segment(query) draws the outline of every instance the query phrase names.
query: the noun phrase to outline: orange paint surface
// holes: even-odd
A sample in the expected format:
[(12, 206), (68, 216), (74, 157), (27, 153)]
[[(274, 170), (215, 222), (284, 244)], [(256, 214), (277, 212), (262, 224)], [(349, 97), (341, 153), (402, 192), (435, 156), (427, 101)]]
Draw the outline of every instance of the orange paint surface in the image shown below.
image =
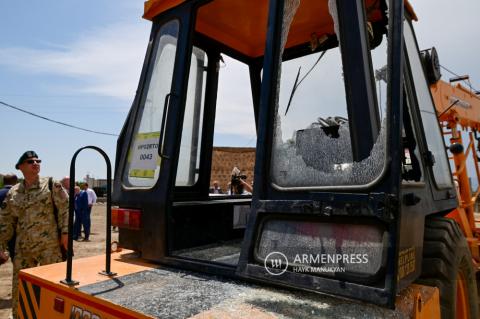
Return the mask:
[[(240, 1), (222, 0), (215, 0), (201, 7), (198, 12), (197, 18), (196, 31), (250, 57), (258, 57), (263, 55), (265, 45), (268, 16), (268, 0), (244, 0)], [(328, 10), (328, 1), (302, 0), (289, 32), (286, 48), (309, 42), (312, 34), (316, 34), (319, 38), (327, 34), (334, 34), (333, 21)], [(150, 0), (145, 2), (144, 9), (144, 18), (151, 20), (162, 13), (181, 4), (185, 0)], [(382, 17), (379, 8), (379, 0), (365, 0), (368, 20), (372, 22), (377, 21)], [(406, 8), (416, 20), (415, 14), (409, 2), (405, 0)]]
[[(88, 257), (74, 260), (72, 270), (72, 279), (80, 283), (76, 288), (98, 282), (104, 281), (110, 278), (98, 273), (105, 269), (105, 255), (98, 256)], [(155, 268), (155, 266), (141, 261), (137, 258), (135, 258), (133, 252), (128, 250), (125, 250), (119, 253), (113, 253), (111, 256), (111, 271), (117, 273), (117, 277), (141, 271), (148, 269)], [(61, 280), (65, 279), (66, 273), (66, 262), (60, 263), (22, 270), (22, 273), (29, 274), (55, 284), (58, 284)]]
[[(74, 287), (69, 287), (59, 282), (65, 278), (66, 262), (22, 270), (20, 274), (20, 280), (19, 293), (25, 309), (26, 318), (33, 318), (33, 313), (38, 318), (60, 319), (75, 318), (97, 318), (106, 319), (113, 318), (136, 319), (145, 319), (150, 317), (115, 304), (111, 302), (85, 293), (76, 288), (102, 281), (110, 280), (112, 278), (98, 274), (98, 272), (104, 270), (105, 256), (101, 255), (74, 260), (72, 279), (81, 283)], [(112, 254), (111, 270), (118, 274), (113, 278), (157, 267), (144, 262), (135, 257), (129, 250), (123, 252)], [(54, 308), (55, 300), (62, 300), (64, 311), (60, 312)], [(33, 286), (40, 287), (40, 293), (36, 296)], [(20, 319), (24, 317), (21, 308), (19, 308)]]

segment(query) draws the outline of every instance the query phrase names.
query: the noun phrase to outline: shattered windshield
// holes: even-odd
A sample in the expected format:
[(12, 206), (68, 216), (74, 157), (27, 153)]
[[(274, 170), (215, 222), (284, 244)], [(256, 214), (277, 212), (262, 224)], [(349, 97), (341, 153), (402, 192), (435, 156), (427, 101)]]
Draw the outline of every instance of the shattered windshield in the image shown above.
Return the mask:
[(355, 147), (350, 130), (353, 123), (349, 122), (346, 90), (344, 82), (341, 51), (339, 47), (282, 62), (281, 66), (278, 96), (276, 110), (271, 165), (271, 178), (274, 185), (284, 188), (295, 187), (311, 187), (353, 185), (365, 185), (375, 180), (382, 172), (385, 162), (386, 134), (386, 82), (387, 40), (371, 51), (373, 67), (376, 75), (375, 82), (379, 123), (380, 127), (368, 156), (354, 161), (353, 151)]

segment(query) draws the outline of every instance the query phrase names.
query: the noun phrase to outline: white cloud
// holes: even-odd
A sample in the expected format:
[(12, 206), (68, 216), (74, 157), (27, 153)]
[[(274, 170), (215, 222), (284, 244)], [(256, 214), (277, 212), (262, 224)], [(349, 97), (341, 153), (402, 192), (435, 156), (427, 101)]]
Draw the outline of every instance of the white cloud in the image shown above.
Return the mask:
[[(149, 38), (150, 22), (141, 21), (140, 23), (118, 24), (108, 26), (85, 32), (69, 43), (56, 43), (46, 42), (43, 49), (23, 47), (0, 48), (0, 64), (23, 72), (61, 76), (77, 80), (74, 84), (68, 81), (56, 85), (54, 89), (74, 93), (84, 93), (119, 98), (130, 102), (135, 94)], [(247, 66), (225, 57), (228, 67), (222, 68), (220, 72), (223, 85), (219, 93), (216, 132), (249, 137), (255, 134), (253, 109), (248, 71)]]
[(149, 37), (149, 23), (143, 22), (138, 24), (122, 25), (118, 24), (96, 29), (81, 35), (75, 40), (70, 43), (59, 45), (50, 45), (48, 49), (41, 49), (20, 47), (8, 48), (0, 48), (0, 64), (24, 71), (31, 72), (64, 76), (79, 80), (81, 84), (71, 88), (72, 91), (102, 95), (131, 100), (135, 93)]

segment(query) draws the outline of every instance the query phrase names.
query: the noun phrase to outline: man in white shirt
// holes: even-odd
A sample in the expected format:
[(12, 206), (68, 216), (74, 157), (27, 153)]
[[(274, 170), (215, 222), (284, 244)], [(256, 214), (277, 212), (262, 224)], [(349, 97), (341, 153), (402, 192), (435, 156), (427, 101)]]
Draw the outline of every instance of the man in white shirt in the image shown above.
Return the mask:
[(83, 186), (83, 191), (87, 192), (88, 200), (88, 205), (87, 216), (82, 216), (85, 218), (85, 222), (83, 223), (85, 236), (83, 241), (90, 241), (89, 238), (91, 225), (91, 221), (90, 217), (93, 204), (95, 204), (97, 199), (97, 197), (95, 191), (89, 187), (88, 183), (84, 183)]
[(93, 189), (89, 188), (89, 184), (88, 183), (84, 183), (84, 189), (87, 193), (88, 197), (88, 204), (91, 211), (91, 207), (96, 203), (97, 197), (95, 192)]

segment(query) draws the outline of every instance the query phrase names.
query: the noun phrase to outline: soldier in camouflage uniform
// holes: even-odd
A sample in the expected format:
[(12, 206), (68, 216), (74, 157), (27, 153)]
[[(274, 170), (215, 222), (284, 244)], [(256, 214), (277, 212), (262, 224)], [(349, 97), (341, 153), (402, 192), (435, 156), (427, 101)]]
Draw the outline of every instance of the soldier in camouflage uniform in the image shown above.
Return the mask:
[[(16, 231), (15, 253), (12, 286), (12, 307), (13, 317), (17, 319), (18, 297), (18, 274), (21, 269), (54, 263), (62, 261), (60, 244), (67, 248), (68, 220), (68, 195), (58, 182), (53, 183), (52, 192), (49, 188), (49, 178), (39, 178), (40, 162), (36, 153), (32, 151), (27, 151), (19, 159), (16, 168), (21, 170), (24, 176), (24, 181), (11, 188), (2, 204), (0, 214), (0, 260), (9, 259), (4, 253), (8, 241)], [(54, 203), (58, 210), (58, 226), (55, 220), (54, 213)], [(61, 237), (59, 241), (57, 227), (61, 232)]]

